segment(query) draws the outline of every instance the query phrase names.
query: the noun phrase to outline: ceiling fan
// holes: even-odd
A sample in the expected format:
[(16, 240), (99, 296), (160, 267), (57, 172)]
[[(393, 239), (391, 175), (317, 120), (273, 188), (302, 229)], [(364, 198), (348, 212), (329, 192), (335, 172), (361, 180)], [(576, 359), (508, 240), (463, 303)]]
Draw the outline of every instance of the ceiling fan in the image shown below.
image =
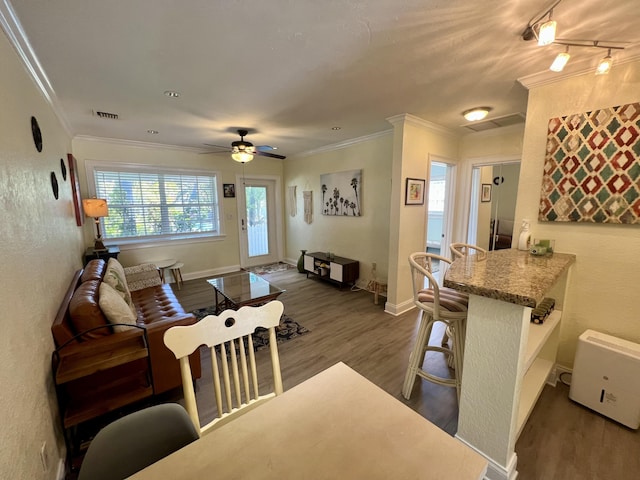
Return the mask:
[(232, 142), (231, 149), (220, 145), (206, 144), (204, 145), (225, 149), (225, 151), (230, 151), (234, 160), (241, 163), (246, 163), (252, 160), (254, 155), (258, 155), (263, 156), (281, 159), (285, 159), (285, 156), (276, 154), (266, 151), (266, 149), (273, 149), (273, 147), (265, 146), (255, 146), (250, 142), (244, 140), (244, 137), (248, 134), (248, 130), (244, 129), (238, 129), (237, 131), (241, 140)]

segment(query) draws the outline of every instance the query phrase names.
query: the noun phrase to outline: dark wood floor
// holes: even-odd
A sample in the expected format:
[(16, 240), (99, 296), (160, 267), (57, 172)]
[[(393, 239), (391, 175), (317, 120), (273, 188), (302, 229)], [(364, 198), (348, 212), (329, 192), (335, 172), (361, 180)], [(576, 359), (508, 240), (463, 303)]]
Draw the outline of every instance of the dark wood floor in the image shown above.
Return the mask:
[[(417, 313), (413, 311), (396, 317), (384, 313), (382, 303), (374, 306), (372, 294), (364, 291), (340, 290), (336, 286), (314, 279), (308, 279), (294, 269), (265, 275), (267, 280), (286, 290), (279, 298), (285, 304), (285, 313), (312, 332), (281, 344), (279, 348), (285, 391), (337, 362), (342, 361), (399, 400), (450, 434), (455, 434), (457, 427), (457, 403), (454, 389), (440, 386), (424, 381), (417, 381), (409, 402), (401, 396), (402, 384), (417, 326)], [(559, 384), (556, 388), (546, 386), (516, 446), (519, 480), (551, 479), (640, 479), (640, 435), (569, 400), (567, 386)], [(181, 290), (173, 289), (187, 311), (212, 305), (213, 291), (204, 279), (186, 281)], [(427, 361), (430, 369), (447, 372), (445, 361), (441, 356), (429, 354)], [(198, 396), (209, 395), (210, 386), (205, 379), (198, 382)], [(439, 340), (441, 332), (434, 332), (434, 342)]]

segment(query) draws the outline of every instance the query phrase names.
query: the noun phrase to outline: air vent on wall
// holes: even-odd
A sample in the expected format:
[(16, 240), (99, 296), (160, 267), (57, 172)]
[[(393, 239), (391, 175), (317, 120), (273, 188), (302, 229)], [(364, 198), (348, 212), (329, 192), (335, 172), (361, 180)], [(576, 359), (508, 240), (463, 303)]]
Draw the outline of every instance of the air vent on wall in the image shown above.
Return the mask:
[(475, 122), (463, 125), (465, 127), (475, 132), (481, 131), (513, 125), (521, 123), (524, 123), (526, 116), (522, 113), (517, 113), (499, 117), (493, 118), (478, 122)]
[(119, 118), (118, 114), (106, 112), (98, 111), (93, 111), (94, 115), (95, 115), (101, 118), (117, 120)]

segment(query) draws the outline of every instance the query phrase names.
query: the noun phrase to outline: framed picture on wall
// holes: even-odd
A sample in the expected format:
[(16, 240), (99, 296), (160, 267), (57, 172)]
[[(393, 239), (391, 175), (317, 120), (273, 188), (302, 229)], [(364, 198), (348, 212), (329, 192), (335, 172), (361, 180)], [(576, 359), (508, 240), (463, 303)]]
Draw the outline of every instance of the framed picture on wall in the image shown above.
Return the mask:
[(407, 178), (406, 181), (405, 205), (423, 205), (425, 196), (425, 179)]
[(69, 175), (72, 191), (72, 197), (76, 222), (77, 226), (82, 226), (84, 222), (84, 215), (80, 193), (80, 188), (78, 174), (77, 162), (75, 158), (72, 154), (67, 154), (69, 169)]
[(492, 185), (490, 184), (482, 184), (481, 195), (481, 202), (489, 202), (491, 201), (491, 197)]
[(223, 184), (223, 193), (225, 198), (235, 198), (236, 194), (235, 193), (235, 184)]

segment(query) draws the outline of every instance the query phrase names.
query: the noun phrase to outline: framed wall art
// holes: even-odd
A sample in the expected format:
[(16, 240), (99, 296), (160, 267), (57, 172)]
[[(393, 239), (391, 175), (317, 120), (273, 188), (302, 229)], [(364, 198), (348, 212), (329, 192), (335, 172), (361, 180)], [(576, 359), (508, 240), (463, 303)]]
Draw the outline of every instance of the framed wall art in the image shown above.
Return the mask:
[(236, 194), (235, 193), (235, 184), (223, 184), (223, 194), (225, 198), (235, 198)]
[(322, 215), (333, 216), (361, 216), (361, 194), (362, 170), (347, 171), (320, 175), (322, 202), (321, 209)]
[(491, 197), (492, 185), (490, 184), (482, 184), (481, 193), (481, 202), (491, 202)]
[(405, 205), (423, 205), (425, 197), (425, 179), (408, 178), (406, 180)]
[(77, 226), (82, 226), (84, 222), (84, 215), (80, 193), (80, 188), (78, 176), (77, 162), (75, 158), (72, 154), (67, 154), (69, 169), (69, 175), (72, 191), (72, 196), (76, 221)]

